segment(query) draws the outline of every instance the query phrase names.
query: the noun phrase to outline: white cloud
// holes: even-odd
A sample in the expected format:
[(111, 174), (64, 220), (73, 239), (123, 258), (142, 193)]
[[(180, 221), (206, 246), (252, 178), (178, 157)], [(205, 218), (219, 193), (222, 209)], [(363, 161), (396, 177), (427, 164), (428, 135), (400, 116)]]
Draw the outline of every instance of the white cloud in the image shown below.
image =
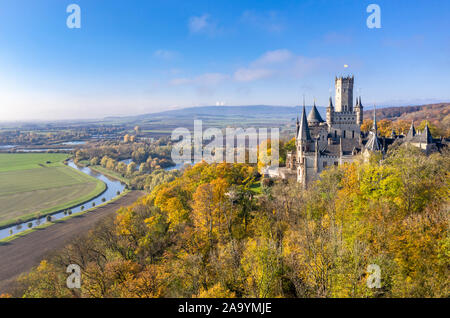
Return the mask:
[(277, 33), (283, 31), (285, 27), (281, 17), (279, 13), (275, 11), (257, 12), (253, 10), (247, 10), (243, 12), (241, 18), (241, 22), (252, 26), (256, 28), (261, 29), (273, 33)]
[(154, 56), (161, 59), (166, 60), (172, 60), (178, 57), (179, 55), (179, 53), (175, 51), (161, 49), (154, 51)]
[(234, 74), (234, 79), (239, 82), (249, 82), (258, 80), (270, 77), (273, 74), (272, 71), (265, 69), (243, 68), (239, 68)]
[(331, 61), (327, 59), (319, 57), (314, 57), (296, 56), (293, 61), (292, 66), (289, 70), (292, 75), (296, 78), (300, 78), (318, 71), (326, 69), (331, 69), (332, 65)]
[(252, 62), (246, 67), (242, 67), (235, 71), (234, 76), (235, 81), (242, 82), (250, 82), (273, 77), (284, 78), (300, 78), (330, 65), (328, 60), (321, 58), (312, 58), (294, 54), (294, 53), (286, 49), (279, 49), (264, 53), (263, 55)]
[(189, 18), (188, 26), (191, 34), (201, 33), (211, 35), (215, 35), (218, 31), (218, 29), (216, 23), (212, 21), (212, 20), (209, 14), (206, 13), (200, 16), (194, 16)]
[(323, 42), (328, 45), (347, 45), (352, 44), (353, 40), (353, 37), (346, 32), (339, 32), (334, 31), (326, 33), (323, 37)]
[(170, 84), (177, 86), (180, 85), (188, 84), (192, 83), (192, 80), (188, 78), (175, 78), (170, 81)]
[(280, 50), (269, 51), (264, 54), (252, 64), (258, 65), (267, 64), (280, 63), (285, 62), (291, 60), (294, 56), (294, 54), (290, 51), (286, 49), (278, 49)]
[(224, 74), (218, 73), (206, 73), (202, 75), (198, 77), (197, 76), (197, 81), (198, 81), (203, 84), (216, 85), (221, 83), (228, 78), (228, 76)]
[(220, 73), (206, 73), (190, 78), (187, 77), (171, 79), (170, 84), (173, 86), (189, 86), (195, 89), (198, 95), (203, 96), (210, 96), (214, 95), (219, 86), (224, 82), (230, 78), (228, 75)]
[(169, 82), (173, 85), (183, 85), (190, 84), (188, 85), (209, 86), (214, 86), (219, 84), (226, 80), (228, 77), (227, 75), (220, 73), (205, 73), (198, 76), (191, 78), (177, 78), (174, 79)]
[(223, 73), (206, 73), (193, 77), (181, 77), (170, 80), (170, 84), (175, 86), (188, 85), (192, 85), (200, 92), (208, 92), (209, 94), (218, 86), (227, 81), (233, 81), (236, 83), (247, 83), (265, 79), (275, 78), (284, 79), (296, 79), (301, 78), (318, 71), (330, 67), (330, 61), (322, 58), (313, 58), (297, 55), (286, 49), (277, 49), (279, 50), (267, 51), (258, 58), (251, 62), (232, 71), (230, 75)]

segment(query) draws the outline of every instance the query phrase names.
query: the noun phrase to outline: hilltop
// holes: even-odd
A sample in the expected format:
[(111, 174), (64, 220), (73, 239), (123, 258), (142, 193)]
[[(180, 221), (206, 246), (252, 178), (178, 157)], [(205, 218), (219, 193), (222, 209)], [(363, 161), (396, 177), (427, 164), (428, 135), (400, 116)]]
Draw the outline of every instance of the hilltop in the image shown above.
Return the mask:
[[(431, 104), (416, 106), (410, 106), (390, 107), (377, 109), (376, 112), (377, 118), (382, 119), (388, 119), (394, 121), (398, 119), (419, 121), (426, 120), (432, 121), (437, 120), (441, 120), (446, 117), (450, 116), (450, 103), (439, 103), (435, 104)], [(364, 113), (365, 117), (373, 114), (373, 110), (366, 110)]]
[[(378, 109), (376, 111), (376, 115), (378, 120), (386, 119), (394, 122), (401, 121), (409, 122), (414, 121), (418, 126), (422, 121), (427, 120), (431, 126), (438, 128), (439, 132), (448, 136), (450, 135), (450, 103), (437, 103), (435, 104), (430, 104), (418, 106), (390, 107)], [(363, 112), (365, 118), (371, 118), (373, 115), (373, 110), (367, 110)]]
[[(246, 119), (251, 118), (260, 118), (264, 117), (275, 118), (293, 118), (297, 116), (301, 113), (301, 106), (287, 106), (265, 105), (247, 105), (245, 106), (202, 106), (183, 108), (139, 115), (122, 117), (107, 117), (103, 119), (107, 121), (114, 120), (123, 120), (127, 121), (132, 120), (141, 120), (169, 118), (176, 119), (180, 119), (188, 117), (188, 119), (192, 120), (192, 118), (200, 119), (205, 118), (220, 118), (241, 117)], [(325, 116), (326, 112), (326, 107), (317, 107), (322, 116)], [(313, 106), (306, 106), (306, 110), (309, 111)]]

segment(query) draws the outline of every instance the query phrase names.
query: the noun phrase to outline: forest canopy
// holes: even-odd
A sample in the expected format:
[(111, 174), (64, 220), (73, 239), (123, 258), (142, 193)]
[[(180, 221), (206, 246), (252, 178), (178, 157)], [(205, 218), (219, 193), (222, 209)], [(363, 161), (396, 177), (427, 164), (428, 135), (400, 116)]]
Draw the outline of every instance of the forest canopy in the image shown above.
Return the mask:
[[(447, 151), (426, 156), (418, 148), (401, 146), (389, 151), (384, 160), (360, 161), (338, 167), (331, 167), (322, 173), (320, 180), (304, 191), (297, 183), (278, 181), (258, 194), (251, 190), (259, 177), (256, 167), (243, 164), (197, 164), (172, 181), (155, 187), (152, 192), (129, 207), (120, 209), (115, 217), (107, 219), (90, 232), (49, 257), (36, 268), (19, 279), (15, 293), (24, 297), (449, 297), (450, 257), (450, 241), (448, 233), (449, 184), (450, 159)], [(66, 266), (73, 263), (79, 264), (83, 273), (81, 289), (66, 289)], [(380, 266), (381, 288), (368, 288), (368, 265)]]

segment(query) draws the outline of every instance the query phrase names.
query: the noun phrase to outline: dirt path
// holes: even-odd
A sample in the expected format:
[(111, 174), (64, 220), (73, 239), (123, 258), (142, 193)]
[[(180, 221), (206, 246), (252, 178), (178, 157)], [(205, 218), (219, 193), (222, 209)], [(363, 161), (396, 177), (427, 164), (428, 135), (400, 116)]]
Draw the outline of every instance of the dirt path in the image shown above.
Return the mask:
[(139, 191), (132, 191), (116, 201), (79, 216), (75, 216), (69, 220), (54, 224), (47, 228), (37, 230), (23, 237), (18, 238), (4, 245), (0, 245), (0, 293), (7, 291), (8, 287), (14, 279), (20, 274), (28, 271), (34, 266), (38, 265), (42, 259), (49, 251), (63, 247), (67, 241), (89, 230), (101, 219), (105, 216), (116, 212), (120, 207), (130, 205), (145, 193)]

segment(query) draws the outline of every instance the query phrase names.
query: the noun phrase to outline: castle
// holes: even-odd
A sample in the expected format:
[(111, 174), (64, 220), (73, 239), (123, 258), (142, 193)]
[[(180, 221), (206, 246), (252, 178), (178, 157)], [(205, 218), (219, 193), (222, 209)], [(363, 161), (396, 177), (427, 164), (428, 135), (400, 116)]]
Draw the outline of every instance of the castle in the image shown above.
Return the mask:
[(306, 187), (310, 182), (318, 179), (321, 172), (329, 166), (353, 162), (359, 154), (367, 159), (372, 153), (377, 152), (385, 153), (388, 146), (398, 139), (407, 142), (419, 147), (428, 153), (439, 148), (438, 141), (433, 139), (427, 125), (422, 133), (416, 133), (413, 122), (407, 136), (397, 136), (393, 130), (391, 138), (379, 137), (376, 117), (374, 110), (373, 127), (366, 135), (359, 130), (363, 122), (363, 107), (360, 95), (356, 100), (356, 105), (353, 105), (353, 94), (354, 76), (349, 77), (335, 77), (335, 106), (330, 96), (325, 122), (316, 108), (315, 102), (307, 117), (304, 104), (300, 120), (297, 117), (296, 128), (296, 150), (288, 153), (286, 159), (286, 167), (282, 173), (283, 176), (296, 174), (297, 180)]

